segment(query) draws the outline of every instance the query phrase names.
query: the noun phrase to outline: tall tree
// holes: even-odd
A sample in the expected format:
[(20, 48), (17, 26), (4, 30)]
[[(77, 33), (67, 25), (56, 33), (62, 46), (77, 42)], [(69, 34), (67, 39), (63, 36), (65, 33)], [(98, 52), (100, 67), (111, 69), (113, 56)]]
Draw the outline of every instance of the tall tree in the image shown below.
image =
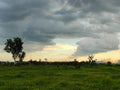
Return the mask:
[(23, 43), (21, 38), (17, 37), (12, 39), (7, 39), (7, 41), (6, 41), (4, 50), (9, 53), (11, 53), (14, 60), (15, 62), (18, 57), (19, 59), (19, 56), (21, 56), (23, 59), (23, 56), (25, 57), (25, 55), (24, 55), (26, 53), (23, 53), (23, 55), (22, 55), (19, 55), (23, 52), (22, 49), (23, 51)]

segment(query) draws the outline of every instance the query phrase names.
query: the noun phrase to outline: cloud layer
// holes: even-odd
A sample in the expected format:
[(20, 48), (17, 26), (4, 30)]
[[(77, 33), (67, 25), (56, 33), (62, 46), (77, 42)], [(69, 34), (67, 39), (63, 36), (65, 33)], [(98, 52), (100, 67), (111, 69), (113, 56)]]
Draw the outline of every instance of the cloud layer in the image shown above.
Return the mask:
[(112, 50), (117, 50), (118, 49), (119, 41), (116, 37), (117, 36), (104, 34), (102, 35), (100, 35), (99, 38), (84, 38), (80, 40), (77, 44), (78, 46), (77, 51), (73, 54), (77, 56), (80, 55), (84, 55), (82, 56), (86, 55), (95, 54), (95, 53), (104, 52)]
[[(80, 38), (80, 40), (77, 44), (78, 46), (77, 50), (74, 54), (75, 56), (92, 54), (95, 53), (118, 49), (119, 41), (118, 43), (118, 38), (117, 34), (120, 32), (119, 27), (120, 29), (120, 5), (119, 7), (120, 1), (116, 0), (64, 0), (18, 0), (20, 1), (12, 0), (0, 0), (0, 32), (1, 44), (7, 38), (11, 38), (17, 36), (22, 37), (26, 43), (27, 44), (25, 48), (30, 51), (35, 50), (41, 50), (47, 45), (53, 45), (56, 43), (52, 41), (57, 38), (63, 39), (64, 38)], [(29, 48), (37, 45), (34, 44), (36, 44), (40, 45), (40, 47), (33, 49), (35, 48)]]

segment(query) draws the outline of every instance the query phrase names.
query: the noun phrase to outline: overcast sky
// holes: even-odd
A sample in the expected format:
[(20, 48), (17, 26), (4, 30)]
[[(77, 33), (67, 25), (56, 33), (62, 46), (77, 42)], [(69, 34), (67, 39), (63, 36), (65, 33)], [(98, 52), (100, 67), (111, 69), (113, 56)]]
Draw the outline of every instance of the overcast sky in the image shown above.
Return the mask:
[(56, 49), (58, 45), (65, 46), (67, 43), (68, 47), (68, 48), (75, 47), (73, 51), (72, 53), (71, 51), (71, 56), (84, 56), (92, 54), (107, 52), (114, 50), (118, 50), (119, 49), (119, 45), (120, 21), (120, 0), (0, 0), (0, 44), (2, 48), (4, 44), (4, 43), (7, 38), (20, 37), (24, 40), (24, 47), (27, 52), (44, 51), (45, 47), (49, 46), (51, 47), (56, 45)]

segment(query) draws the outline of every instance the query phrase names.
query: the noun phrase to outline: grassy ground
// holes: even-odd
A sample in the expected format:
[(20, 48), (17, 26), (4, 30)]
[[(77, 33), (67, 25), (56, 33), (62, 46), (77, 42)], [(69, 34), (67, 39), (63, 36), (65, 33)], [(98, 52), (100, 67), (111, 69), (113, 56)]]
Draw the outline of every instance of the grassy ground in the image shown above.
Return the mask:
[(109, 66), (105, 65), (89, 66), (82, 66), (81, 68), (77, 69), (76, 69), (72, 66), (60, 66), (59, 68), (54, 65), (48, 66), (36, 66), (32, 65), (32, 66), (27, 65), (25, 66), (0, 66), (0, 90), (120, 90), (120, 66)]

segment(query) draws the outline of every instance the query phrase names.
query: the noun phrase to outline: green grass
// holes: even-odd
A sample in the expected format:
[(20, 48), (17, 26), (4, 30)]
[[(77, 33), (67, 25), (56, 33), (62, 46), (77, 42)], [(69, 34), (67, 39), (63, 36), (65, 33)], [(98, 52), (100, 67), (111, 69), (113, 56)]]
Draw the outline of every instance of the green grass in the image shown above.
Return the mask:
[(58, 68), (57, 66), (53, 65), (49, 66), (51, 65), (42, 66), (42, 65), (37, 66), (33, 65), (30, 66), (28, 65), (24, 66), (0, 66), (0, 90), (120, 90), (120, 66), (114, 66), (116, 65), (109, 66), (105, 65), (89, 66), (82, 66), (81, 68), (77, 69), (76, 69), (72, 66), (61, 66)]

